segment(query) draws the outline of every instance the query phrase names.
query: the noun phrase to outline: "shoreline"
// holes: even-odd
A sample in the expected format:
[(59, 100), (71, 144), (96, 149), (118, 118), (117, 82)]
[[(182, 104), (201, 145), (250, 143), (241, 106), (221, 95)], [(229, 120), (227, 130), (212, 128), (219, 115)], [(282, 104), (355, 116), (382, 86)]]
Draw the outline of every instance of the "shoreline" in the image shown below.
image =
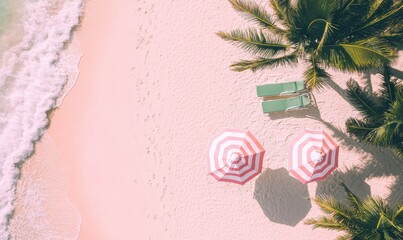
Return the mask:
[[(15, 26), (2, 40), (4, 45), (7, 49), (2, 53), (1, 80), (2, 102), (1, 109), (1, 137), (7, 140), (0, 145), (2, 158), (0, 162), (1, 168), (0, 190), (2, 197), (0, 201), (1, 214), (0, 218), (0, 239), (8, 238), (7, 226), (10, 220), (10, 214), (14, 213), (14, 205), (17, 181), (20, 174), (20, 167), (32, 153), (35, 142), (40, 138), (49, 121), (47, 114), (49, 110), (54, 107), (55, 99), (60, 92), (65, 80), (63, 73), (60, 68), (64, 60), (59, 54), (63, 50), (64, 43), (69, 37), (71, 28), (76, 25), (82, 4), (82, 0), (71, 0), (57, 9), (46, 8), (44, 2), (25, 2), (26, 4), (19, 6), (17, 3), (14, 17), (22, 17), (18, 22), (11, 22), (9, 26)], [(45, 30), (58, 32), (50, 35)]]
[[(54, 141), (61, 154), (61, 161), (65, 162), (72, 170), (70, 175), (71, 183), (69, 193), (72, 202), (78, 209), (82, 217), (82, 226), (79, 239), (112, 239), (117, 238), (121, 239), (130, 238), (142, 239), (145, 234), (141, 230), (145, 230), (144, 223), (145, 217), (132, 215), (144, 210), (143, 198), (135, 199), (135, 194), (146, 191), (136, 186), (132, 181), (122, 180), (110, 186), (112, 180), (105, 179), (96, 173), (85, 175), (91, 175), (92, 179), (85, 178), (81, 173), (94, 171), (88, 169), (88, 164), (94, 164), (93, 168), (112, 178), (119, 178), (119, 172), (112, 172), (102, 167), (97, 167), (97, 163), (80, 154), (86, 151), (77, 150), (77, 142), (94, 142), (104, 137), (102, 132), (98, 133), (94, 140), (90, 140), (88, 136), (81, 136), (79, 140), (72, 133), (89, 131), (96, 131), (101, 128), (112, 127), (111, 131), (123, 129), (105, 125), (102, 121), (93, 125), (94, 121), (83, 130), (79, 125), (77, 129), (70, 123), (88, 121), (88, 115), (85, 119), (79, 117), (88, 114), (88, 109), (85, 105), (92, 99), (96, 99), (98, 106), (107, 106), (111, 104), (111, 99), (100, 99), (97, 92), (113, 89), (110, 80), (100, 75), (109, 75), (117, 69), (100, 60), (110, 58), (107, 54), (116, 50), (116, 46), (108, 46), (108, 42), (93, 44), (102, 41), (97, 39), (100, 32), (110, 40), (109, 34), (114, 31), (107, 27), (113, 14), (117, 14), (114, 10), (123, 12), (127, 17), (127, 12), (122, 3), (118, 4), (112, 1), (100, 3), (96, 1), (86, 2), (86, 12), (81, 26), (76, 35), (80, 42), (83, 55), (79, 66), (80, 70), (78, 78), (72, 91), (67, 95), (62, 104), (52, 117), (52, 123), (47, 132)], [(120, 209), (118, 216), (112, 209), (114, 205), (118, 206), (122, 200), (126, 202), (130, 200), (134, 206), (127, 209)], [(127, 218), (137, 218), (138, 222), (134, 225), (132, 221), (127, 223), (129, 226), (118, 227), (124, 224), (121, 219), (121, 215), (127, 215)], [(122, 74), (122, 79), (130, 77), (130, 68), (124, 69), (117, 67)], [(128, 44), (124, 44), (120, 49), (124, 56), (120, 61), (128, 60), (129, 53), (125, 51)], [(122, 37), (115, 31), (114, 42), (124, 38), (126, 43), (131, 40), (126, 37)], [(81, 181), (93, 181), (91, 188), (86, 190)], [(99, 112), (94, 113), (94, 118), (102, 119), (107, 112)], [(116, 188), (120, 198), (107, 199), (110, 194), (116, 192)], [(81, 171), (75, 168), (78, 161), (85, 170)], [(135, 166), (126, 160), (122, 167)], [(127, 123), (123, 132), (128, 128), (133, 128), (132, 123)], [(98, 216), (100, 212), (105, 214), (106, 210), (108, 218)], [(99, 150), (97, 145), (93, 153), (95, 158), (99, 157), (95, 152)], [(123, 24), (123, 22), (113, 21), (114, 26)], [(112, 95), (119, 99), (119, 91)], [(132, 157), (136, 153), (126, 150)], [(104, 204), (98, 196), (103, 194)], [(96, 87), (100, 84), (105, 84), (105, 88)], [(122, 84), (118, 84), (122, 89), (126, 87)], [(130, 161), (130, 157), (120, 156)], [(138, 210), (131, 212), (130, 208)], [(78, 153), (71, 156), (71, 152)], [(126, 200), (120, 199), (122, 195)], [(133, 140), (123, 141), (128, 143)], [(105, 57), (99, 57), (102, 53)], [(130, 102), (126, 106), (131, 107)], [(113, 147), (113, 141), (109, 144)], [(130, 206), (129, 202), (124, 206)], [(125, 174), (130, 178), (130, 174)], [(126, 190), (130, 188), (134, 190)]]

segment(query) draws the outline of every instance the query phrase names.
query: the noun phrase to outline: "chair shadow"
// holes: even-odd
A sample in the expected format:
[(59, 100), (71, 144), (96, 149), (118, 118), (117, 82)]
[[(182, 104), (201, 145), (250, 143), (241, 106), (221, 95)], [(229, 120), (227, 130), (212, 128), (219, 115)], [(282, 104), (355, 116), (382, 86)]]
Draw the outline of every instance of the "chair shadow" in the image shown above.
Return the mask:
[(265, 214), (270, 221), (291, 226), (294, 226), (305, 218), (311, 208), (311, 204), (309, 197), (308, 187), (294, 178), (288, 175), (288, 171), (284, 168), (274, 170), (268, 169), (263, 172), (258, 178), (255, 185), (254, 197), (257, 201)]
[(269, 116), (271, 120), (275, 120), (293, 117), (294, 118), (306, 118), (319, 119), (320, 117), (320, 113), (317, 107), (315, 106), (307, 106), (309, 107), (305, 108), (293, 110), (281, 112), (277, 112), (269, 113), (268, 116)]
[(364, 199), (371, 195), (371, 189), (369, 185), (365, 182), (365, 178), (360, 169), (356, 168), (352, 168), (345, 171), (337, 170), (335, 171), (324, 180), (323, 181), (319, 181), (316, 190), (316, 196), (330, 196), (339, 201), (346, 203), (346, 194), (343, 188), (339, 183), (342, 182), (356, 195), (362, 199)]

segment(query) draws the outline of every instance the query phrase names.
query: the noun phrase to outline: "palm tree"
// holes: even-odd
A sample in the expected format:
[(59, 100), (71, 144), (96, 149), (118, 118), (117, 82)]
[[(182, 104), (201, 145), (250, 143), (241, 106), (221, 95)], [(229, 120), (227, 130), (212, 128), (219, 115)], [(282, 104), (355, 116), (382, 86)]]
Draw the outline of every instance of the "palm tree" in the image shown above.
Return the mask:
[(354, 107), (359, 110), (364, 119), (349, 118), (346, 122), (347, 132), (351, 135), (362, 141), (373, 144), (377, 146), (387, 147), (392, 149), (396, 152), (398, 156), (403, 157), (403, 84), (398, 84), (396, 79), (391, 79), (390, 70), (389, 66), (385, 66), (383, 73), (383, 80), (382, 87), (380, 94), (370, 93), (362, 89), (354, 80), (350, 80), (347, 85), (347, 97)]
[(247, 2), (243, 0), (229, 0), (233, 8), (242, 14), (249, 20), (257, 24), (260, 28), (250, 28), (243, 30), (236, 30), (229, 32), (217, 32), (218, 36), (256, 55), (256, 59), (248, 60), (241, 60), (232, 64), (231, 68), (236, 71), (255, 70), (275, 67), (279, 65), (296, 65), (299, 59), (307, 63), (308, 67), (304, 73), (305, 81), (308, 89), (324, 85), (324, 79), (330, 76), (325, 69), (329, 67), (348, 72), (354, 72), (377, 68), (389, 63), (398, 56), (395, 43), (401, 40), (402, 36), (403, 5), (402, 0), (290, 0), (269, 0), (275, 14), (271, 14), (262, 7), (253, 2)]
[(378, 197), (369, 197), (364, 201), (360, 199), (354, 194), (342, 183), (341, 184), (346, 192), (347, 200), (347, 204), (344, 204), (332, 198), (324, 197), (317, 197), (315, 200), (316, 203), (325, 214), (325, 216), (321, 216), (317, 218), (312, 218), (305, 221), (306, 224), (313, 225), (314, 228), (325, 228), (331, 230), (342, 231), (346, 234), (336, 239), (341, 240), (390, 240), (403, 239), (403, 206), (398, 206), (395, 208), (388, 206), (384, 200)]

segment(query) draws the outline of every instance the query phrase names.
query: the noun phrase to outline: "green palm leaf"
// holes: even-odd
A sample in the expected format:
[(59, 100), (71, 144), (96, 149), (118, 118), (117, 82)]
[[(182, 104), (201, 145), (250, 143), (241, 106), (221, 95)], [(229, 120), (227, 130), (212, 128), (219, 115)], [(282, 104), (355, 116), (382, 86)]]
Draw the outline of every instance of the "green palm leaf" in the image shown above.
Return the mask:
[(399, 99), (393, 103), (390, 108), (385, 114), (385, 122), (381, 125), (374, 131), (369, 134), (368, 138), (370, 142), (376, 145), (381, 146), (390, 146), (398, 149), (402, 149), (403, 135), (403, 99)]
[(322, 49), (318, 58), (320, 58), (326, 66), (336, 68), (345, 71), (353, 71), (351, 72), (359, 71), (360, 69), (355, 63), (354, 59), (345, 51), (345, 49), (339, 46), (333, 45), (335, 46), (328, 46), (324, 45)]
[(248, 29), (244, 31), (238, 30), (231, 31), (230, 33), (220, 32), (217, 33), (218, 36), (227, 41), (231, 42), (240, 47), (254, 54), (258, 54), (265, 57), (271, 57), (280, 52), (285, 52), (289, 47), (281, 42), (281, 40), (275, 38), (271, 38), (261, 30)]
[(350, 235), (342, 235), (344, 236), (340, 236), (335, 239), (337, 240), (351, 240), (351, 239)]
[(359, 110), (364, 117), (366, 119), (370, 122), (379, 122), (383, 115), (384, 111), (383, 107), (378, 105), (378, 101), (379, 101), (378, 97), (371, 93), (365, 91), (360, 87), (356, 81), (351, 79), (347, 83), (347, 96), (350, 103), (358, 110)]
[(310, 218), (304, 221), (305, 224), (309, 225), (313, 225), (313, 228), (324, 228), (332, 230), (339, 230), (337, 231), (343, 230), (347, 230), (348, 228), (344, 225), (338, 222), (331, 218), (323, 216), (316, 218)]
[(272, 7), (275, 11), (275, 13), (278, 19), (282, 20), (284, 23), (288, 23), (288, 19), (287, 12), (291, 7), (290, 2), (290, 0), (270, 0), (270, 3)]
[(386, 10), (390, 8), (393, 4), (393, 0), (375, 0), (370, 4), (370, 8), (368, 12), (367, 19), (373, 19), (380, 15), (380, 14), (385, 13), (383, 10), (386, 9)]
[(332, 29), (334, 28), (330, 22), (326, 21), (325, 22), (325, 28), (324, 28), (322, 36), (319, 42), (318, 46), (316, 50), (316, 53), (320, 53), (318, 52), (321, 51), (328, 37), (331, 33), (333, 31)]
[(329, 198), (322, 196), (315, 198), (315, 202), (320, 208), (324, 213), (328, 214), (333, 218), (339, 221), (343, 220), (343, 221), (347, 220), (351, 218), (350, 214), (351, 214), (347, 208), (333, 198)]
[(251, 70), (254, 71), (265, 68), (272, 68), (276, 67), (280, 65), (288, 65), (295, 64), (297, 61), (297, 55), (293, 54), (289, 54), (291, 55), (287, 55), (276, 58), (265, 58), (261, 57), (254, 60), (242, 60), (238, 62), (234, 63), (230, 66), (234, 71), (239, 71), (239, 72), (247, 70)]
[(403, 206), (400, 206), (395, 214), (393, 215), (392, 220), (393, 221), (397, 221), (399, 223), (403, 224)]
[(380, 37), (389, 42), (394, 46), (397, 47), (399, 47), (400, 43), (403, 39), (403, 21), (399, 21), (401, 22), (396, 24), (391, 24), (388, 28), (384, 33), (380, 34)]
[(264, 28), (270, 29), (276, 31), (274, 32), (282, 33), (285, 31), (275, 25), (275, 22), (266, 10), (258, 5), (254, 2), (245, 2), (241, 0), (229, 0), (229, 1), (234, 9), (244, 15), (246, 19), (247, 19), (256, 23)]
[(379, 146), (391, 148), (399, 157), (403, 157), (403, 87), (394, 81), (390, 81), (390, 73), (388, 67), (384, 70), (383, 85), (380, 98), (362, 90), (355, 81), (351, 80), (348, 84), (347, 94), (350, 101), (361, 113), (365, 117), (361, 120), (351, 118), (346, 121), (347, 131), (350, 135), (354, 136), (360, 140)]
[(330, 77), (330, 76), (325, 70), (318, 66), (315, 59), (312, 59), (311, 64), (305, 71), (304, 73), (305, 81), (305, 85), (306, 85), (308, 89), (312, 89), (315, 87), (323, 87), (325, 84), (325, 79)]
[(353, 118), (349, 118), (346, 122), (346, 124), (347, 132), (351, 135), (361, 140), (368, 141), (367, 139), (370, 134), (377, 128), (375, 125)]
[(376, 130), (372, 131), (367, 138), (369, 142), (370, 142), (375, 145), (380, 146), (392, 146), (396, 144), (400, 143), (400, 139), (397, 134), (398, 134), (403, 131), (403, 123), (399, 121), (390, 121), (376, 128)]
[(357, 67), (357, 69), (371, 69), (375, 67), (381, 67), (385, 65), (385, 64), (389, 64), (391, 60), (395, 59), (397, 56), (393, 48), (389, 45), (380, 41), (379, 39), (373, 38), (365, 41), (356, 42), (352, 43), (342, 43), (337, 45), (341, 47), (350, 55), (352, 60)]
[(403, 9), (403, 5), (401, 3), (400, 5), (375, 19), (372, 21), (364, 25), (363, 27), (359, 28), (351, 33), (364, 32), (378, 31), (379, 29), (383, 29), (384, 25), (381, 25), (385, 22), (391, 19), (396, 17), (399, 19), (401, 18)]
[(385, 112), (389, 106), (392, 102), (396, 100), (397, 83), (393, 80), (391, 80), (391, 76), (390, 67), (386, 65), (384, 68), (382, 75), (382, 82), (381, 97), (383, 100), (381, 105), (385, 106)]
[(403, 210), (402, 206), (395, 209), (390, 208), (383, 199), (376, 197), (369, 197), (363, 201), (357, 198), (355, 194), (350, 191), (343, 183), (342, 185), (345, 189), (350, 205), (345, 205), (331, 198), (318, 197), (314, 200), (319, 206), (323, 212), (324, 216), (309, 219), (305, 221), (306, 224), (313, 225), (313, 228), (322, 228), (343, 231), (345, 234), (337, 238), (339, 240), (371, 240), (402, 239), (403, 235), (402, 220)]
[(350, 13), (353, 12), (351, 8), (360, 4), (360, 1), (354, 0), (343, 0), (339, 1), (339, 7), (337, 11), (337, 15), (340, 16), (345, 16), (345, 15)]

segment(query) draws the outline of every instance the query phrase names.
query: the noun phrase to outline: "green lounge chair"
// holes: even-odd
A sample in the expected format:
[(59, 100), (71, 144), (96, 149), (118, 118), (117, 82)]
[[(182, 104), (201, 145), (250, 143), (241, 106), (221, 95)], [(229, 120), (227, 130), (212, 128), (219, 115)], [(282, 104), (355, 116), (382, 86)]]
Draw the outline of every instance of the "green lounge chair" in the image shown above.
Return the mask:
[(270, 100), (263, 102), (262, 103), (263, 112), (266, 113), (277, 112), (282, 111), (286, 111), (294, 109), (302, 108), (311, 105), (311, 100), (309, 94), (305, 94), (294, 97), (286, 98), (274, 100)]
[(258, 97), (273, 96), (296, 93), (305, 89), (304, 82), (302, 81), (293, 81), (295, 82), (278, 83), (268, 84), (257, 86), (257, 93)]

